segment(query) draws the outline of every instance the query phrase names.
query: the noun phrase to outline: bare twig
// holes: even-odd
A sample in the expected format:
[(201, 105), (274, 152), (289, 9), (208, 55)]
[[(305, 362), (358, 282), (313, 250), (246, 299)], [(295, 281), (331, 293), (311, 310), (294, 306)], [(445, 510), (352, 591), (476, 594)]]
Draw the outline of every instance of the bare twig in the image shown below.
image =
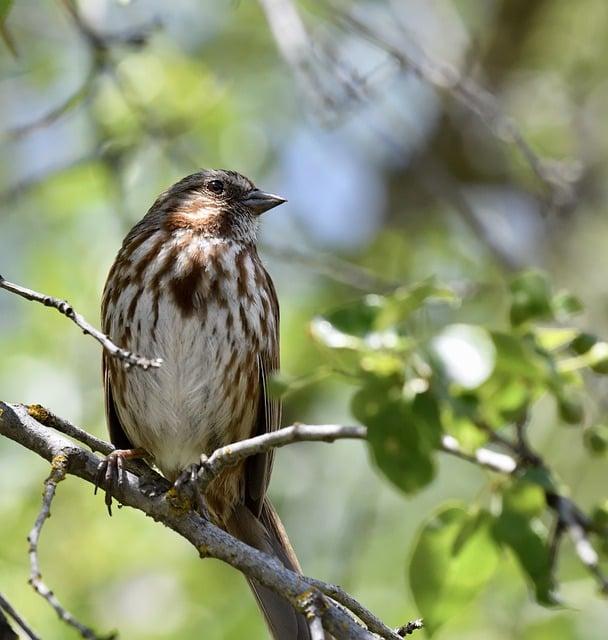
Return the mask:
[(41, 405), (37, 404), (27, 406), (27, 410), (30, 416), (43, 425), (54, 429), (88, 446), (92, 451), (107, 455), (113, 451), (115, 447), (109, 443), (96, 437), (73, 424), (69, 421), (60, 417)]
[[(3, 612), (13, 620), (17, 626), (19, 626), (25, 635), (30, 640), (40, 640), (40, 638), (29, 626), (25, 621), (12, 606), (4, 596), (0, 593), (0, 612)], [(9, 636), (5, 640), (12, 640), (13, 637), (17, 640), (17, 635)], [(2, 627), (0, 625), (0, 631), (2, 631)], [(8, 634), (7, 630), (4, 634)], [(4, 640), (4, 636), (1, 637)]]
[(340, 587), (317, 579), (309, 579), (312, 585), (316, 587), (326, 595), (352, 613), (363, 622), (370, 631), (384, 639), (389, 640), (398, 640), (399, 636), (370, 611), (365, 608), (355, 599)]
[[(218, 449), (205, 461), (199, 473), (199, 481), (204, 489), (213, 478), (223, 471), (248, 457), (290, 444), (303, 441), (332, 442), (339, 439), (365, 439), (367, 432), (366, 428), (361, 426), (325, 425), (308, 425), (296, 424), (273, 432), (238, 442)], [(320, 580), (308, 578), (310, 584), (352, 613), (363, 622), (370, 631), (389, 640), (396, 640), (397, 636), (380, 620), (338, 586), (326, 583)], [(31, 405), (26, 408), (29, 415), (42, 424), (55, 429), (87, 445), (93, 450), (106, 454), (114, 449), (111, 445), (95, 437), (64, 419), (59, 417), (40, 405)]]
[(74, 322), (85, 334), (90, 335), (101, 344), (105, 351), (111, 356), (121, 360), (126, 368), (133, 365), (146, 369), (160, 366), (162, 362), (161, 358), (148, 359), (121, 348), (113, 343), (110, 338), (87, 322), (84, 317), (75, 311), (73, 307), (63, 300), (46, 295), (7, 281), (0, 274), (0, 288), (16, 294), (28, 300), (37, 302), (54, 309)]
[(407, 623), (407, 624), (397, 629), (396, 632), (400, 637), (405, 637), (424, 627), (423, 619), (417, 619)]
[(201, 460), (201, 467), (197, 474), (199, 487), (204, 492), (209, 483), (227, 468), (232, 467), (248, 457), (269, 451), (273, 449), (297, 442), (307, 441), (324, 442), (333, 442), (337, 439), (365, 439), (367, 432), (366, 427), (356, 426), (326, 425), (313, 425), (295, 424), (277, 430), (230, 444), (215, 450), (209, 457), (203, 456)]
[(447, 435), (443, 435), (441, 443), (443, 451), (452, 455), (499, 473), (507, 474), (511, 474), (515, 472), (517, 468), (517, 461), (508, 455), (485, 448), (479, 448), (472, 454), (467, 453), (462, 450), (459, 443), (453, 436)]
[[(60, 453), (52, 457), (50, 474), (44, 484), (43, 499), (41, 508), (34, 525), (28, 536), (30, 565), (30, 577), (29, 582), (36, 592), (46, 600), (56, 612), (60, 619), (76, 629), (82, 637), (88, 640), (97, 640), (102, 638), (91, 629), (76, 619), (59, 601), (42, 579), (38, 555), (38, 546), (43, 526), (45, 522), (50, 516), (51, 503), (55, 495), (58, 483), (64, 479), (68, 471), (68, 464), (69, 460), (67, 456)], [(109, 639), (114, 638), (115, 634), (102, 637)]]

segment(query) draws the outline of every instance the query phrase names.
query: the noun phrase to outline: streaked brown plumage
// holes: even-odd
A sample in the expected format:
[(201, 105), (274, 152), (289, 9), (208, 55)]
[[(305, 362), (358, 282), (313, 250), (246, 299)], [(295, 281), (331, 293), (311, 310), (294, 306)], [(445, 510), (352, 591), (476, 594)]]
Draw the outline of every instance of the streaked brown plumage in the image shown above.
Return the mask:
[[(267, 393), (268, 376), (279, 368), (279, 308), (273, 282), (260, 261), (255, 245), (259, 214), (285, 201), (257, 190), (249, 179), (231, 171), (205, 170), (186, 177), (159, 196), (144, 218), (129, 232), (109, 273), (103, 296), (102, 317), (104, 331), (118, 344), (135, 352), (163, 357), (163, 365), (157, 370), (124, 370), (118, 362), (104, 356), (103, 365), (107, 420), (112, 441), (126, 458), (129, 450), (147, 457), (173, 482), (190, 465), (220, 446), (279, 428), (280, 404)], [(279, 557), (290, 569), (300, 568), (281, 524), (266, 496), (272, 463), (271, 453), (254, 457), (221, 475), (210, 486), (205, 499), (211, 517), (218, 524), (250, 545)], [(285, 640), (310, 638), (307, 623), (287, 602), (255, 582), (251, 584), (274, 638)]]

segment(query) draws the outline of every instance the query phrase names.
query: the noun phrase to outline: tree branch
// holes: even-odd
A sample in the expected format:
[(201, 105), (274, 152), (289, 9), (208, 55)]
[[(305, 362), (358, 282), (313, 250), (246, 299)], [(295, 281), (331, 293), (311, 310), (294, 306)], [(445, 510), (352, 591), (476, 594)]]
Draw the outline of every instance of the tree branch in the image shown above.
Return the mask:
[(367, 435), (366, 427), (358, 426), (320, 425), (295, 424), (277, 430), (230, 444), (216, 450), (208, 457), (202, 455), (200, 468), (197, 474), (198, 484), (203, 493), (211, 482), (215, 478), (227, 468), (235, 466), (248, 457), (265, 452), (297, 442), (307, 441), (326, 442), (333, 442), (337, 439), (365, 439)]
[[(298, 610), (305, 615), (311, 593), (319, 604), (315, 612), (322, 621), (323, 628), (337, 639), (371, 640), (374, 636), (355, 619), (356, 611), (345, 612), (342, 606), (336, 604), (320, 587), (321, 583), (286, 569), (277, 559), (259, 551), (234, 538), (199, 515), (181, 494), (172, 489), (167, 491), (168, 483), (150, 470), (159, 486), (159, 495), (150, 496), (139, 489), (139, 476), (127, 468), (122, 485), (112, 488), (113, 497), (123, 504), (137, 509), (165, 525), (190, 542), (202, 557), (214, 557), (230, 565), (284, 597)], [(66, 473), (77, 476), (94, 485), (100, 460), (97, 456), (40, 423), (32, 416), (37, 415), (63, 427), (70, 424), (37, 409), (0, 402), (0, 433), (48, 460), (65, 460)], [(380, 636), (389, 640), (395, 640), (400, 637), (386, 627), (387, 632)], [(373, 614), (357, 603), (359, 611), (365, 612), (365, 618), (374, 619)], [(326, 590), (332, 589), (329, 585), (323, 585)], [(87, 444), (94, 442), (87, 436)], [(105, 449), (112, 449), (106, 442)], [(73, 434), (77, 433), (70, 425)]]
[(122, 361), (126, 369), (132, 365), (146, 369), (160, 366), (162, 362), (161, 358), (150, 359), (143, 357), (121, 348), (112, 342), (109, 337), (94, 327), (66, 301), (46, 295), (10, 282), (6, 280), (0, 275), (0, 288), (20, 296), (30, 301), (34, 301), (53, 308), (76, 324), (87, 335), (91, 336), (98, 341), (109, 355)]
[(43, 499), (41, 508), (34, 525), (28, 536), (30, 564), (30, 577), (29, 582), (36, 592), (46, 600), (56, 612), (60, 619), (76, 629), (82, 637), (88, 640), (99, 640), (116, 638), (116, 633), (105, 636), (99, 636), (90, 628), (78, 621), (59, 601), (55, 595), (42, 580), (38, 556), (38, 546), (44, 523), (51, 515), (50, 510), (52, 501), (55, 495), (58, 483), (65, 479), (67, 473), (68, 459), (65, 455), (59, 454), (51, 460), (51, 472), (44, 484)]

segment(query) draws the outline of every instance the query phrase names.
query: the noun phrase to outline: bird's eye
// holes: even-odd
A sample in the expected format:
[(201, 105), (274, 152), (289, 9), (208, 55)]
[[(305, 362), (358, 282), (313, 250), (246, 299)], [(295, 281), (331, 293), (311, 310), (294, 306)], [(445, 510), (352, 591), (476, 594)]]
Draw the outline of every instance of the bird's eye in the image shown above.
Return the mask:
[(219, 194), (221, 194), (224, 190), (224, 183), (220, 180), (212, 180), (207, 183), (207, 188), (214, 193)]

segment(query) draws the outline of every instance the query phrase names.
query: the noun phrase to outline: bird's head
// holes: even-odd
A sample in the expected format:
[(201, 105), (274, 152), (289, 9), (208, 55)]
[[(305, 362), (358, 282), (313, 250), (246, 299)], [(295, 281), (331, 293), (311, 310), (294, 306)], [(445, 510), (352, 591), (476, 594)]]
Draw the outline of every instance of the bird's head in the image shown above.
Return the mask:
[(285, 202), (285, 198), (259, 190), (247, 177), (233, 171), (206, 169), (185, 177), (159, 196), (148, 215), (169, 231), (181, 229), (190, 229), (209, 237), (225, 238), (247, 243), (255, 242), (259, 218), (261, 214)]

